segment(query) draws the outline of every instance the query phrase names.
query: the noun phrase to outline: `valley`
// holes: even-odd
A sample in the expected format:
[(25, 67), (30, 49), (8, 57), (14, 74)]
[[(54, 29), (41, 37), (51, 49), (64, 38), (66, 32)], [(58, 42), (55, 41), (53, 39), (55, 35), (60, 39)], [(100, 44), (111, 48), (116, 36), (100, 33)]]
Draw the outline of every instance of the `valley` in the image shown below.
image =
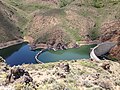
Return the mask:
[[(120, 79), (119, 74), (120, 74), (119, 70), (120, 64), (120, 0), (0, 0), (0, 90), (120, 90)], [(116, 44), (107, 52), (107, 56), (112, 60), (95, 60), (94, 58), (90, 58), (90, 53), (93, 49), (94, 45), (103, 43), (110, 42)], [(42, 53), (37, 57), (42, 64), (38, 64), (35, 60), (35, 56), (43, 49), (52, 49), (56, 51), (49, 50)], [(100, 50), (95, 52), (97, 53), (102, 50)], [(103, 47), (103, 52), (107, 47), (104, 49)]]

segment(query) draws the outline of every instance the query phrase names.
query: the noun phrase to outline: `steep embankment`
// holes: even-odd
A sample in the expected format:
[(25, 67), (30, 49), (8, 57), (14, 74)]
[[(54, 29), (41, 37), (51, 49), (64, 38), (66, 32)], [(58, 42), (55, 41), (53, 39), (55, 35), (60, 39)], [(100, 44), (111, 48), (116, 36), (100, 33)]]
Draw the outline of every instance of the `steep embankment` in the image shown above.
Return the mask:
[[(88, 29), (94, 26), (94, 22), (88, 18), (86, 18), (82, 16), (79, 15), (78, 12), (70, 10), (64, 9), (52, 9), (43, 13), (36, 14), (32, 21), (31, 22), (28, 28), (28, 32), (27, 35), (32, 37), (33, 39), (34, 37), (34, 41), (32, 41), (36, 44), (42, 43), (52, 45), (50, 46), (54, 46), (56, 47), (59, 43), (63, 44), (67, 44), (67, 45), (71, 43), (73, 44), (74, 43), (77, 41), (79, 41), (85, 38), (82, 37), (86, 37), (85, 36), (88, 32), (86, 31), (90, 30)], [(87, 25), (89, 26), (86, 26)]]
[[(18, 28), (11, 22), (13, 21), (10, 21), (8, 14), (7, 16), (8, 12), (7, 10), (2, 2), (0, 2), (0, 42), (5, 42), (11, 40), (17, 39), (18, 34), (17, 36), (18, 33), (17, 30), (18, 32)], [(11, 12), (12, 14), (12, 11)]]
[(19, 39), (22, 37), (22, 32), (23, 34), (22, 28), (23, 28), (25, 23), (27, 20), (24, 14), (21, 10), (19, 10), (16, 8), (8, 4), (3, 1), (0, 1), (0, 43), (3, 43), (14, 40)]

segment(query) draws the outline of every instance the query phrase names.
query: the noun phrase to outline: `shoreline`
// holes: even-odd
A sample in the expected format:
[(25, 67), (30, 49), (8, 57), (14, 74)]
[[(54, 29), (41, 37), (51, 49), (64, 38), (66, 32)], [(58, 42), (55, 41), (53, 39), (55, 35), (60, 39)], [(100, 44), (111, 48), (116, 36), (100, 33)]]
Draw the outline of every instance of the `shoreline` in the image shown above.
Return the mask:
[[(2, 49), (15, 45), (20, 44), (26, 42), (24, 39), (17, 39), (19, 40), (15, 40), (9, 41), (5, 43), (0, 43), (0, 49)], [(93, 40), (95, 41), (81, 41), (76, 43), (79, 47), (85, 45), (99, 44), (102, 43), (98, 40)], [(33, 49), (36, 50), (42, 48), (42, 49), (46, 49), (47, 47), (47, 45), (45, 44), (36, 44), (35, 48)], [(71, 47), (72, 46), (68, 47), (69, 48), (67, 49), (72, 48), (75, 46)], [(31, 47), (32, 49), (32, 46)]]
[[(38, 52), (35, 56), (35, 58), (36, 62), (40, 64), (45, 64), (43, 62), (38, 59), (38, 58), (41, 54), (47, 50), (51, 50), (58, 51), (53, 48), (48, 49), (50, 48), (44, 48)], [(86, 42), (78, 45), (80, 46), (76, 48), (79, 48), (84, 45), (91, 45), (95, 44), (99, 44), (101, 43), (97, 40), (98, 41), (92, 41), (89, 43), (88, 44), (85, 40), (84, 42)], [(66, 48), (69, 49), (70, 49), (70, 48)], [(74, 47), (70, 47), (72, 48)], [(36, 48), (35, 47), (35, 49), (36, 49)], [(38, 48), (37, 47), (37, 49), (38, 49)]]
[[(17, 40), (9, 41), (5, 43), (0, 43), (0, 50), (14, 45), (20, 44), (26, 42), (24, 39), (19, 39)], [(38, 58), (40, 54), (47, 50), (50, 50), (48, 48), (44, 48), (47, 47), (43, 44), (38, 44), (36, 45), (37, 47), (36, 46), (35, 50), (41, 48), (40, 46), (44, 47), (43, 49), (36, 54), (34, 58), (35, 58), (36, 62), (40, 64), (45, 64), (38, 59)], [(77, 42), (78, 47), (70, 47), (66, 49), (74, 48), (78, 48), (84, 45), (88, 45), (97, 44), (101, 43), (97, 40), (93, 41), (88, 41), (90, 42), (86, 41), (80, 41), (79, 44)], [(54, 50), (56, 49), (52, 48), (50, 49)]]
[[(102, 43), (98, 40), (93, 40), (95, 41), (84, 41), (76, 42), (76, 43), (79, 47), (85, 45), (89, 45), (98, 44)], [(41, 44), (43, 43), (39, 44), (36, 44), (35, 48), (32, 49), (36, 50), (41, 48), (44, 49), (48, 48), (46, 44)], [(75, 48), (74, 46), (70, 46), (66, 49)]]
[(80, 41), (78, 45), (80, 46), (85, 45), (90, 45), (94, 44), (98, 44), (102, 43), (98, 40), (93, 40), (95, 41)]
[(0, 50), (14, 45), (20, 44), (24, 42), (26, 42), (22, 39), (17, 39), (19, 40), (15, 40), (9, 41), (5, 43), (0, 43)]

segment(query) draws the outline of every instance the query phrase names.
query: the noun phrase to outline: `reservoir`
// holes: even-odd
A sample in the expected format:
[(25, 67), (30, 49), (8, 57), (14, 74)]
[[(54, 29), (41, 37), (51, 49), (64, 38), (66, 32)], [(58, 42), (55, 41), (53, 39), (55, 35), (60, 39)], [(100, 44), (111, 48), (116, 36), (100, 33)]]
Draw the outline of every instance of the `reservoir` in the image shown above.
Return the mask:
[[(0, 56), (1, 56), (5, 59), (7, 64), (11, 66), (25, 64), (33, 64), (31, 63), (35, 64), (37, 63), (35, 59), (35, 56), (41, 49), (33, 51), (30, 50), (29, 45), (30, 44), (25, 43), (21, 43), (23, 44), (14, 45), (1, 50), (0, 51)], [(52, 51), (47, 51), (41, 54), (38, 58), (38, 59), (44, 63), (55, 62), (59, 61), (60, 60), (73, 60), (82, 59), (86, 59), (90, 58), (89, 53), (90, 53), (90, 49), (94, 47), (96, 45), (83, 45), (85, 46), (81, 46), (80, 48), (75, 48), (64, 50), (53, 51), (51, 50)]]

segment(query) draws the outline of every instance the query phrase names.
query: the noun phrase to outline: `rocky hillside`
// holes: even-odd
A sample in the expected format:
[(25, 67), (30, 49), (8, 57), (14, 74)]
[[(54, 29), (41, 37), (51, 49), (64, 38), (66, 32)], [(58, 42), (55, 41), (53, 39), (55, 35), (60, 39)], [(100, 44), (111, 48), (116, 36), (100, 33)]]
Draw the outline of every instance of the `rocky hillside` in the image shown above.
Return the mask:
[(11, 11), (13, 10), (8, 9), (10, 8), (8, 7), (3, 3), (0, 1), (0, 43), (3, 42), (4, 42), (16, 39), (20, 37), (19, 29), (13, 22), (14, 17), (11, 15), (15, 14)]
[[(70, 45), (72, 45), (77, 42), (78, 43), (81, 41), (86, 41), (95, 40), (99, 38), (103, 32), (102, 33), (100, 28), (101, 28), (104, 23), (109, 22), (120, 19), (120, 1), (118, 0), (105, 0), (107, 1), (101, 0), (5, 0), (1, 0), (1, 1), (5, 7), (1, 7), (6, 10), (10, 18), (14, 23), (20, 30), (23, 34), (21, 35), (26, 37), (27, 41), (31, 42), (31, 44), (35, 46), (38, 44), (46, 44), (55, 47), (59, 45), (60, 44), (70, 47)], [(5, 13), (4, 15), (3, 13), (4, 17), (6, 17)]]
[[(43, 11), (43, 10), (36, 12), (33, 18), (27, 28), (27, 34), (25, 35), (32, 37), (35, 44), (43, 43), (45, 44), (49, 44), (53, 46), (55, 44), (63, 43), (67, 45), (69, 48), (69, 44), (73, 44), (80, 41), (88, 41), (97, 39), (102, 35), (103, 31), (101, 33), (101, 29), (100, 29), (104, 23), (114, 21), (112, 20), (117, 20), (120, 18), (119, 15), (120, 8), (119, 6), (120, 2), (118, 1), (111, 1), (107, 0), (106, 2), (93, 0), (82, 0), (84, 1), (79, 0), (75, 0), (73, 1), (69, 2), (71, 3), (66, 2), (67, 4), (62, 7), (59, 6), (60, 4), (60, 2), (59, 2), (58, 7)], [(65, 3), (66, 0), (60, 0), (60, 1)], [(64, 34), (64, 35), (62, 34), (63, 32)], [(59, 37), (59, 41), (58, 39)]]
[(116, 62), (108, 61), (101, 61), (95, 62), (97, 61), (83, 60), (75, 60), (71, 61), (65, 61), (53, 63), (44, 64), (40, 65), (39, 64), (31, 65), (24, 65), (16, 67), (12, 67), (6, 66), (2, 61), (0, 64), (1, 68), (0, 66), (0, 90), (120, 90), (120, 69), (119, 71), (120, 64)]

